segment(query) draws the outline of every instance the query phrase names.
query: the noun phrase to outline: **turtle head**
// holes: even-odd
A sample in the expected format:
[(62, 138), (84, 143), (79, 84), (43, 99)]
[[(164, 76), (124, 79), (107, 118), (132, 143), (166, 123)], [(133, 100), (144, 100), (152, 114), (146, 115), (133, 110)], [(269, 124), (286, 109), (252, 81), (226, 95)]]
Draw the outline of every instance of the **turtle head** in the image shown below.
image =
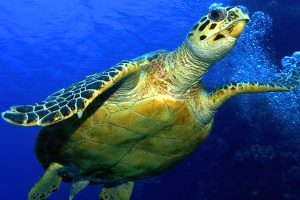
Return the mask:
[(224, 57), (232, 48), (241, 34), (245, 26), (250, 19), (244, 8), (240, 6), (236, 7), (218, 7), (214, 9), (209, 12), (196, 23), (190, 31), (187, 37), (187, 43), (190, 49), (204, 62), (208, 64), (212, 64), (218, 61)]

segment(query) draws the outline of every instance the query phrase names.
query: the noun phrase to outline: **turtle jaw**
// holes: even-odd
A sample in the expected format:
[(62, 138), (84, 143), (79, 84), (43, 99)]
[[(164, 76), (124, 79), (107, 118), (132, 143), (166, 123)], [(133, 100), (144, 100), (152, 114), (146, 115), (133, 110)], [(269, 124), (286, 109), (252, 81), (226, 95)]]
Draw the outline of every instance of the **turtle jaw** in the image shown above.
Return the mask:
[[(223, 20), (226, 22), (220, 32), (222, 32), (229, 36), (231, 36), (237, 38), (240, 36), (246, 25), (250, 20), (250, 16), (245, 12), (244, 12), (242, 8), (236, 7), (235, 8), (230, 10), (227, 14), (227, 18)], [(215, 35), (217, 35), (216, 33)]]
[[(222, 34), (229, 37), (234, 37), (232, 38), (238, 39), (241, 34), (243, 31), (245, 27), (250, 20), (250, 18), (248, 14), (246, 13), (242, 13), (240, 9), (239, 16), (234, 20), (233, 20), (224, 26), (220, 31), (216, 33), (212, 36), (210, 37), (214, 37), (217, 35)], [(229, 18), (228, 16), (227, 18)]]
[(240, 14), (239, 18), (226, 25), (222, 30), (221, 32), (226, 32), (228, 36), (229, 36), (233, 37), (237, 39), (240, 36), (246, 25), (250, 20), (249, 14), (243, 13), (241, 14)]
[(232, 25), (228, 31), (229, 32), (229, 36), (231, 36), (235, 38), (239, 38), (239, 37), (244, 29), (247, 23), (247, 21), (245, 20), (242, 20), (238, 21)]
[(217, 36), (215, 35), (220, 35), (220, 34), (225, 36), (235, 38), (233, 39), (238, 39), (242, 33), (245, 27), (250, 20), (250, 18), (244, 18), (246, 19), (241, 19), (234, 22), (225, 27), (219, 32), (212, 36), (213, 37)]

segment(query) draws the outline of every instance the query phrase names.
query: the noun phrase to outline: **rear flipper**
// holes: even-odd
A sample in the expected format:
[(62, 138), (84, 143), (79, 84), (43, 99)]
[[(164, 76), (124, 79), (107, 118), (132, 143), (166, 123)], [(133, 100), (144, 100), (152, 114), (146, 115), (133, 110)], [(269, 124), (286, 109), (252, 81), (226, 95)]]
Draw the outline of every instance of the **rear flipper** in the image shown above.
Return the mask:
[(69, 196), (69, 200), (73, 200), (73, 199), (75, 196), (76, 195), (87, 186), (89, 185), (90, 181), (88, 180), (74, 180), (72, 186), (71, 191)]
[(238, 94), (247, 93), (271, 92), (286, 91), (291, 91), (296, 88), (300, 86), (300, 63), (295, 63), (294, 68), (289, 72), (285, 74), (284, 74), (279, 78), (267, 84), (263, 83), (255, 82), (246, 82), (232, 83), (225, 85), (218, 89), (214, 92), (210, 94), (209, 99), (211, 104), (214, 109), (216, 109), (222, 105), (225, 101), (234, 96)]
[(100, 200), (130, 200), (131, 194), (134, 186), (134, 182), (130, 182), (126, 183), (123, 184), (119, 185), (118, 185), (114, 187), (107, 187), (105, 186), (102, 190), (100, 194)]
[(29, 193), (28, 198), (28, 200), (44, 200), (54, 192), (58, 189), (61, 183), (62, 178), (61, 177), (57, 175), (57, 170), (63, 167), (63, 166), (57, 163), (52, 163), (47, 169), (43, 176), (40, 179), (34, 186)]

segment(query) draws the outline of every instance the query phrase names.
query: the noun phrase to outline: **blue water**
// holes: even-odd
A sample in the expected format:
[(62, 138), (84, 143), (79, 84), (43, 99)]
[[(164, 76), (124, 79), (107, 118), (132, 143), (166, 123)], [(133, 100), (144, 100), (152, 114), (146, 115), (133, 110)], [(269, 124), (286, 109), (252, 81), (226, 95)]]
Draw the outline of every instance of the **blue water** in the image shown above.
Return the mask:
[[(207, 10), (212, 1), (192, 0), (183, 1), (175, 0), (147, 0), (143, 1), (133, 0), (75, 0), (45, 1), (29, 0), (0, 0), (0, 112), (13, 105), (34, 103), (44, 99), (50, 94), (94, 72), (105, 70), (124, 59), (132, 58), (151, 51), (161, 49), (175, 49), (184, 39), (189, 29)], [(225, 104), (216, 115), (215, 126), (209, 138), (192, 156), (175, 168), (158, 177), (148, 180), (138, 182), (134, 191), (132, 199), (224, 200), (269, 200), (300, 200), (300, 90), (289, 93), (252, 94), (236, 97)], [(204, 79), (208, 89), (212, 90), (221, 84), (231, 81), (263, 81), (272, 79), (280, 71), (286, 68), (280, 64), (282, 57), (289, 56), (300, 49), (300, 4), (298, 0), (260, 1), (229, 0), (220, 2), (233, 5), (240, 4), (247, 6), (253, 16), (251, 21), (230, 55), (213, 67)], [(39, 129), (12, 126), (0, 120), (0, 134), (1, 177), (0, 200), (25, 200), (28, 192), (44, 171), (34, 156), (34, 142)], [(90, 186), (78, 195), (76, 199), (97, 199), (101, 186)], [(68, 199), (70, 184), (63, 184), (59, 190), (49, 199)]]

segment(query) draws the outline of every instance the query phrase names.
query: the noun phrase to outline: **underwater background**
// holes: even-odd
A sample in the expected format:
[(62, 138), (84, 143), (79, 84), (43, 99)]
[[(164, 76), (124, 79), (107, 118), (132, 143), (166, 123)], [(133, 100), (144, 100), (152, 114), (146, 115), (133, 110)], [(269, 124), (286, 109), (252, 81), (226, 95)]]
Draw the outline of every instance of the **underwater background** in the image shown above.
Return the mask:
[[(50, 94), (77, 81), (90, 74), (107, 69), (122, 60), (136, 57), (145, 53), (160, 49), (172, 50), (179, 46), (186, 36), (191, 26), (208, 11), (208, 7), (215, 1), (191, 0), (112, 0), (108, 1), (100, 0), (0, 0), (0, 112), (13, 105), (34, 103), (44, 99)], [(284, 200), (300, 200), (300, 88), (290, 93), (277, 93), (242, 95), (234, 98), (225, 104), (217, 113), (212, 133), (193, 155), (176, 167), (160, 176), (137, 183), (132, 196), (133, 200), (173, 199), (178, 200)], [(296, 66), (300, 66), (300, 53), (292, 54), (300, 49), (300, 0), (277, 0), (273, 1), (261, 0), (225, 0), (216, 2), (225, 5), (245, 5), (253, 17), (236, 46), (226, 58), (214, 66), (204, 78), (205, 86), (211, 91), (218, 86), (229, 81), (269, 81), (280, 72)], [(1, 175), (0, 200), (21, 200), (26, 198), (30, 189), (44, 172), (34, 155), (34, 145), (39, 127), (28, 128), (13, 126), (0, 119), (0, 157)], [(78, 194), (75, 199), (97, 199), (101, 186), (90, 186)], [(62, 184), (59, 190), (48, 199), (68, 199), (71, 184)]]

